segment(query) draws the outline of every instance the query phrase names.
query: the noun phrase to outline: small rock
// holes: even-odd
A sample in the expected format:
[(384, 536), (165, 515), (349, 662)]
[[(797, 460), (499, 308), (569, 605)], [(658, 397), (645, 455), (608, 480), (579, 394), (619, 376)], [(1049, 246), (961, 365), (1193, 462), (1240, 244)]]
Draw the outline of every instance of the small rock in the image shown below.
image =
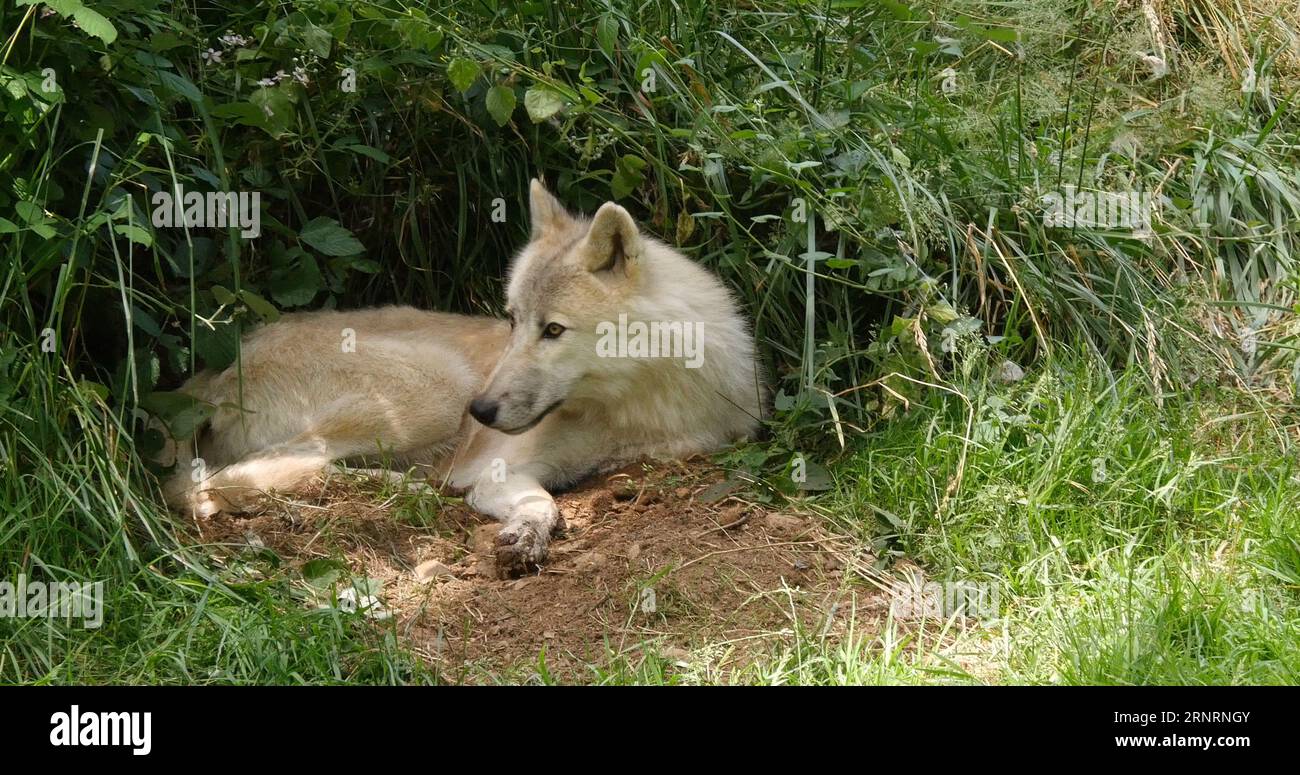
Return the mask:
[(688, 663), (690, 656), (689, 652), (679, 647), (672, 646), (662, 649), (660, 653), (661, 657), (675, 663)]
[(748, 517), (745, 507), (738, 505), (724, 509), (716, 520), (719, 526), (726, 529), (731, 529), (739, 526), (746, 522)]
[(556, 639), (557, 635), (555, 631), (543, 631), (543, 638), (547, 640)]
[(779, 532), (786, 533), (795, 533), (804, 529), (805, 525), (804, 520), (794, 516), (772, 513), (765, 516), (765, 522), (768, 527)]
[(601, 490), (592, 495), (589, 501), (589, 507), (592, 513), (597, 516), (603, 515), (611, 509), (615, 500), (615, 495), (607, 490)]
[(634, 561), (638, 559), (641, 553), (641, 545), (637, 542), (632, 542), (626, 547), (625, 554), (629, 560)]
[(453, 571), (449, 567), (437, 560), (429, 560), (415, 567), (415, 575), (417, 579), (422, 582), (427, 582), (440, 577), (450, 577), (454, 575)]
[(603, 566), (606, 562), (606, 558), (603, 554), (594, 551), (590, 551), (578, 557), (574, 561), (574, 569), (581, 571), (591, 571)]
[(689, 498), (691, 492), (689, 488), (685, 487), (680, 487), (675, 490), (675, 496), (679, 498), (684, 499)]
[(627, 501), (633, 499), (637, 495), (639, 488), (629, 480), (625, 479), (611, 485), (612, 498), (621, 501)]

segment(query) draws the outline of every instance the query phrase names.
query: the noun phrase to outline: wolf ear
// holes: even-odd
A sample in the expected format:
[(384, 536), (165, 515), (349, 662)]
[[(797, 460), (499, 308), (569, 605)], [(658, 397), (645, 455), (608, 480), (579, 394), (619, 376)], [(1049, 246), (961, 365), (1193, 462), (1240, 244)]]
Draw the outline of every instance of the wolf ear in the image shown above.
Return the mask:
[(631, 274), (641, 253), (642, 241), (638, 228), (629, 213), (622, 207), (612, 202), (606, 202), (595, 214), (585, 240), (583, 254), (587, 270), (592, 272), (616, 270)]
[(557, 227), (571, 219), (563, 204), (550, 193), (540, 179), (533, 178), (530, 185), (530, 209), (531, 235), (534, 240), (544, 233)]

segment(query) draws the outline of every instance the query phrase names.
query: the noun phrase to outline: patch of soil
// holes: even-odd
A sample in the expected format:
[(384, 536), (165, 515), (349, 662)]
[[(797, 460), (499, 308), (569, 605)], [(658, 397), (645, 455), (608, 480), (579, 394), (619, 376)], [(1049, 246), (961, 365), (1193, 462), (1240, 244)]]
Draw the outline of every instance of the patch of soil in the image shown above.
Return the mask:
[(409, 517), (411, 503), (437, 504), (437, 495), (401, 493), (384, 497), (378, 484), (336, 475), (303, 498), (276, 501), (265, 513), (250, 517), (219, 515), (197, 525), (203, 541), (233, 551), (262, 543), (297, 570), (313, 558), (342, 558), (354, 573), (383, 581), (382, 600), (409, 646), (455, 680), (526, 679), (544, 649), (547, 671), (562, 681), (593, 680), (592, 667), (623, 658), (632, 666), (651, 653), (683, 670), (705, 663), (713, 676), (744, 664), (748, 657), (793, 644), (795, 636), (837, 638), (852, 628), (855, 638), (873, 634), (889, 605), (883, 592), (851, 579), (872, 560), (846, 539), (829, 533), (818, 516), (762, 506), (727, 492), (722, 472), (698, 461), (639, 464), (593, 480), (556, 498), (567, 528), (552, 541), (550, 559), (536, 575), (503, 580), (495, 567), (494, 540), (498, 525), (472, 512), (457, 499), (444, 499), (424, 526)]

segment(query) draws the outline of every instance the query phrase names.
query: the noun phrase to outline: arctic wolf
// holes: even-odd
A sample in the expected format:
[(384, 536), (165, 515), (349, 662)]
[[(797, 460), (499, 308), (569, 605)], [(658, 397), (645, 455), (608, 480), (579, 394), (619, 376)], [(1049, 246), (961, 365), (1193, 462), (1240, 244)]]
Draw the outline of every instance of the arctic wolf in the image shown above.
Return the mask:
[(429, 480), (463, 492), (471, 507), (502, 522), (497, 542), (497, 566), (508, 575), (534, 568), (546, 559), (550, 537), (561, 521), (550, 491), (642, 457), (679, 457), (710, 451), (750, 436), (759, 423), (767, 393), (758, 365), (751, 331), (731, 294), (714, 275), (639, 230), (627, 210), (609, 201), (590, 218), (574, 216), (535, 179), (530, 190), (531, 239), (513, 261), (507, 287), (508, 321), (395, 307), (289, 314), (244, 338), (240, 366), (196, 375), (181, 390), (215, 408), (211, 420), (179, 456), (176, 473), (164, 488), (171, 504), (199, 515), (254, 510), (267, 491), (292, 492), (339, 462), (381, 457), (424, 469)]

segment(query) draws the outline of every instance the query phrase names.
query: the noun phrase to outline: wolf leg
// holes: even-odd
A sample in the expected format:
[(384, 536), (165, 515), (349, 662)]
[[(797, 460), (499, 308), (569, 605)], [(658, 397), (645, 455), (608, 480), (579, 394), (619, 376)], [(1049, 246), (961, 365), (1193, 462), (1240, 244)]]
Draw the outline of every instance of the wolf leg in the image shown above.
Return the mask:
[(548, 557), (551, 533), (563, 525), (553, 497), (538, 481), (544, 472), (540, 467), (525, 464), (508, 468), (504, 477), (494, 476), (492, 470), (485, 470), (466, 497), (467, 503), (476, 510), (503, 522), (496, 541), (496, 564), (503, 574), (513, 576), (534, 570)]
[(349, 454), (348, 447), (332, 444), (323, 437), (304, 434), (290, 441), (262, 450), (218, 471), (197, 486), (191, 497), (191, 509), (196, 516), (209, 516), (218, 512), (239, 513), (257, 510), (266, 494), (272, 490), (291, 492), (299, 489), (328, 468), (332, 461)]
[(308, 423), (307, 429), (286, 441), (268, 446), (218, 470), (191, 490), (191, 509), (196, 515), (205, 516), (221, 511), (236, 513), (254, 510), (267, 491), (294, 492), (332, 467), (333, 462), (357, 457), (381, 455), (390, 452), (404, 456), (414, 451), (431, 454), (440, 448), (451, 448), (461, 420), (458, 404), (451, 403), (422, 412), (373, 411), (374, 402), (358, 397), (345, 397), (337, 401)]

